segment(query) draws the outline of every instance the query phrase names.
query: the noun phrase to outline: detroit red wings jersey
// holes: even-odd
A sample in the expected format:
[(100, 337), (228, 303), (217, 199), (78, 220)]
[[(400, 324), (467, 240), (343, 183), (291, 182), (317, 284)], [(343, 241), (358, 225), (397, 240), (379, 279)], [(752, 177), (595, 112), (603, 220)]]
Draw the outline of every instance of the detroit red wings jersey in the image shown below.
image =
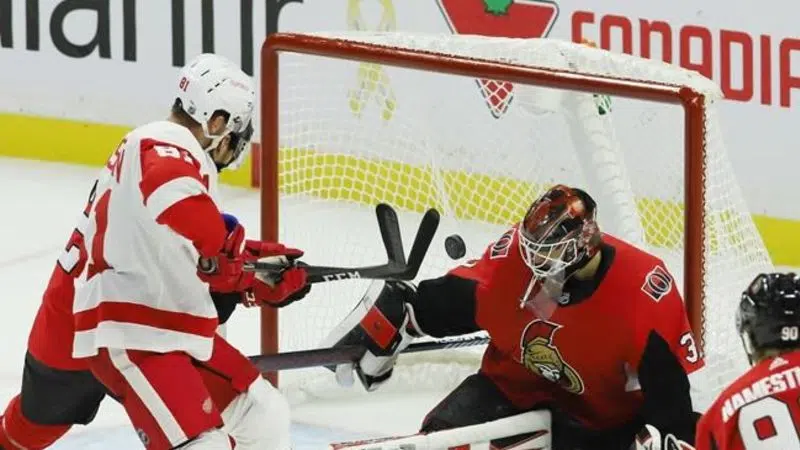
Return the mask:
[(217, 254), (226, 235), (217, 205), (217, 173), (213, 162), (188, 129), (170, 122), (156, 122), (141, 127), (128, 134), (98, 178), (77, 229), (83, 237), (83, 247), (76, 247), (63, 258), (62, 267), (78, 262), (83, 266), (73, 308), (75, 330), (73, 357), (92, 357), (102, 347), (146, 350), (158, 352), (182, 351), (199, 360), (209, 359), (218, 318), (207, 285), (198, 278), (196, 269), (199, 256), (209, 257)]
[(800, 350), (761, 361), (729, 386), (725, 390), (705, 413), (698, 424), (696, 446), (697, 450), (761, 450), (774, 449), (789, 450), (800, 449)]
[[(669, 272), (658, 258), (609, 235), (604, 234), (599, 284), (586, 290), (588, 297), (570, 299), (572, 304), (555, 308), (550, 317), (543, 320), (528, 307), (521, 308), (521, 297), (526, 293), (532, 274), (520, 256), (517, 231), (515, 226), (488, 248), (481, 258), (451, 271), (452, 275), (476, 280), (476, 324), (491, 335), (491, 342), (484, 355), (481, 368), (516, 406), (527, 409), (542, 404), (555, 404), (566, 413), (594, 429), (606, 429), (628, 423), (638, 414), (643, 399), (638, 377), (639, 366), (653, 330), (659, 335), (679, 361), (687, 374), (699, 369), (703, 364), (690, 329), (681, 297)], [(569, 282), (565, 286), (563, 296), (581, 295)]]

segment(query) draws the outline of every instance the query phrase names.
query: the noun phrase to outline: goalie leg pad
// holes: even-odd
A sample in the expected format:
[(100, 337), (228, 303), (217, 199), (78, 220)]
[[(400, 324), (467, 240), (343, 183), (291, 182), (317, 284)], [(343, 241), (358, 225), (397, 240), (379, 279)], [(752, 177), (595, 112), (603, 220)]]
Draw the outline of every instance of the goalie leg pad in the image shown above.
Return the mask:
[(533, 450), (550, 449), (552, 442), (550, 432), (550, 411), (538, 410), (510, 416), (495, 420), (462, 427), (457, 427), (426, 433), (420, 433), (411, 436), (389, 437), (359, 441), (332, 444), (331, 449), (336, 450), (388, 450), (411, 449), (423, 450), (446, 449), (480, 449)]

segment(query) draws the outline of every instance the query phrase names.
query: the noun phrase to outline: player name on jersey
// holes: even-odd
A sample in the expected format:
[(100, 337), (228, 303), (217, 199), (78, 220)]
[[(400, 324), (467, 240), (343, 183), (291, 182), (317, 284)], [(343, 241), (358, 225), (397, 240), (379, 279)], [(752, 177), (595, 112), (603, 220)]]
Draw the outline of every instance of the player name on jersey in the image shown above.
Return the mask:
[[(722, 412), (723, 418), (723, 422), (727, 422), (739, 409), (748, 404), (756, 401), (762, 398), (791, 389), (797, 389), (800, 385), (800, 367), (795, 366), (779, 372), (761, 378), (741, 390), (736, 392), (724, 401)], [(775, 365), (781, 360), (785, 365), (786, 361), (779, 357), (774, 360), (772, 364)]]

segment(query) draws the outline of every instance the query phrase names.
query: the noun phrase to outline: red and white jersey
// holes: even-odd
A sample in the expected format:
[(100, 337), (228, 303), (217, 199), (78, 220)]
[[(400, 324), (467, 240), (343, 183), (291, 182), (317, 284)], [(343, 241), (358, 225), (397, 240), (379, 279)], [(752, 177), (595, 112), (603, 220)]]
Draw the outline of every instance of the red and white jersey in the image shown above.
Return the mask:
[(762, 360), (725, 389), (700, 420), (697, 427), (696, 450), (761, 450), (774, 449), (789, 450), (800, 449), (800, 350), (794, 352)]
[[(129, 133), (99, 175), (77, 229), (84, 237), (84, 248), (75, 248), (71, 258), (75, 263), (88, 258), (79, 280), (83, 282), (76, 291), (73, 312), (75, 327), (73, 357), (94, 356), (100, 347), (160, 352), (182, 351), (199, 360), (207, 360), (211, 354), (218, 317), (207, 286), (197, 275), (197, 258), (214, 256), (221, 250), (226, 232), (217, 204), (217, 171), (211, 159), (187, 128), (165, 121), (147, 124)], [(61, 261), (62, 267), (71, 261)]]

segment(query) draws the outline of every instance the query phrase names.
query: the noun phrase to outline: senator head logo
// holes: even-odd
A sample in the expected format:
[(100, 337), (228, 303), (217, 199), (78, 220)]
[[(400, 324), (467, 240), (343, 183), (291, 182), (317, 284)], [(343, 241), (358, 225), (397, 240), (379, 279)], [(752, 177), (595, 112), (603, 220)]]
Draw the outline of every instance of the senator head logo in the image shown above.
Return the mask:
[(584, 383), (579, 375), (563, 358), (553, 342), (554, 333), (563, 326), (544, 320), (536, 319), (528, 324), (523, 331), (520, 344), (521, 350), (520, 360), (527, 369), (552, 382), (557, 384), (568, 392), (576, 394), (582, 394), (585, 388)]

